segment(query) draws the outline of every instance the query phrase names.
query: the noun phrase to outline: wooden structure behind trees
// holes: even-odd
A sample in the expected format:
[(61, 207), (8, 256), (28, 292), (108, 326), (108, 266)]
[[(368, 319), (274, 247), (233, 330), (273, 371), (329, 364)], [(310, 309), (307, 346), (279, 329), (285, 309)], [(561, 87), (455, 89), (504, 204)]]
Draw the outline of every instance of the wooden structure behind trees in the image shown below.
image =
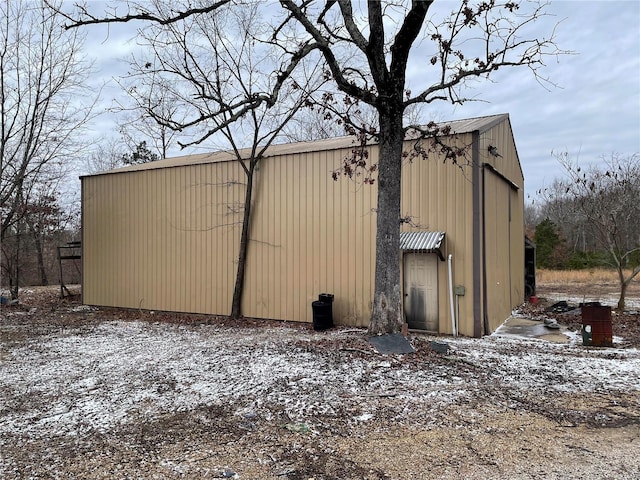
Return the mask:
[(71, 294), (64, 280), (64, 271), (63, 264), (73, 260), (74, 264), (82, 258), (82, 250), (80, 241), (73, 241), (66, 244), (67, 245), (58, 246), (57, 249), (58, 255), (60, 290), (60, 297), (63, 298), (65, 294), (70, 295)]
[[(85, 304), (227, 315), (232, 301), (245, 187), (244, 174), (232, 151), (167, 159), (82, 177), (83, 268), (82, 291)], [(444, 162), (440, 154), (430, 153), (428, 159), (412, 158), (410, 154), (423, 140), (405, 142), (406, 158), (403, 167), (402, 202), (403, 221), (398, 230), (422, 234), (422, 243), (403, 247), (399, 266), (404, 297), (436, 314), (435, 331), (452, 334), (452, 293), (448, 288), (448, 256), (452, 255), (452, 278), (459, 307), (459, 333), (475, 337), (493, 331), (524, 298), (523, 179), (508, 114), (448, 122), (450, 133), (439, 140), (467, 151), (464, 163)], [(246, 289), (241, 306), (246, 317), (312, 322), (311, 303), (323, 292), (334, 294), (333, 313), (336, 324), (367, 326), (370, 319), (374, 288), (375, 236), (377, 180), (374, 172), (372, 185), (363, 182), (361, 177), (332, 179), (332, 175), (359, 144), (352, 136), (320, 141), (270, 146), (256, 172), (251, 234), (246, 271)], [(404, 274), (408, 257), (418, 260), (418, 280), (409, 286)], [(434, 280), (423, 297), (419, 269)], [(376, 143), (365, 146), (369, 158), (375, 161), (379, 151)], [(444, 232), (438, 244), (426, 242), (428, 232)], [(430, 304), (418, 299), (435, 298)]]

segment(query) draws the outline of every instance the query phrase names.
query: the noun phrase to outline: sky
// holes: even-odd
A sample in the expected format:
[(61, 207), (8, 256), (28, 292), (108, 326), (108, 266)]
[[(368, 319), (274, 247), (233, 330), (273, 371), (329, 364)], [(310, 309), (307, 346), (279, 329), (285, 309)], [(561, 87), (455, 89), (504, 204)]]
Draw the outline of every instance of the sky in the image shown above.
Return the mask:
[(546, 74), (557, 86), (544, 88), (535, 81), (527, 70), (513, 70), (505, 72), (496, 83), (485, 83), (479, 93), (481, 98), (490, 103), (470, 103), (457, 108), (440, 106), (443, 118), (465, 118), (500, 113), (509, 113), (517, 148), (525, 179), (525, 193), (533, 198), (538, 191), (564, 175), (563, 170), (551, 152), (567, 151), (571, 157), (582, 164), (597, 162), (602, 155), (640, 153), (640, 1), (552, 1), (549, 10), (561, 22), (557, 29), (557, 42), (560, 48), (575, 53), (549, 60), (541, 73)]
[[(457, 106), (442, 103), (430, 105), (428, 115), (439, 120), (451, 120), (503, 113), (509, 114), (525, 181), (526, 203), (536, 198), (536, 192), (564, 175), (562, 168), (551, 152), (567, 151), (571, 157), (582, 164), (597, 162), (601, 157), (615, 153), (625, 156), (640, 152), (640, 3), (636, 0), (610, 1), (561, 0), (551, 2), (546, 11), (553, 16), (533, 27), (540, 29), (541, 34), (548, 34), (550, 25), (559, 22), (556, 32), (558, 48), (572, 53), (556, 58), (549, 58), (539, 74), (549, 78), (554, 85), (541, 85), (526, 68), (502, 70), (491, 81), (477, 82), (469, 94), (480, 100)], [(108, 35), (104, 26), (93, 27), (87, 40), (88, 50), (95, 59), (98, 71), (95, 80), (108, 82), (102, 93), (104, 107), (121, 94), (113, 79), (128, 69), (123, 57), (135, 47), (135, 24), (111, 25)], [(113, 116), (103, 115), (95, 125), (95, 134), (102, 137), (108, 132), (117, 132), (117, 124)], [(410, 67), (408, 81), (420, 77), (420, 65)], [(454, 7), (451, 0), (444, 0), (438, 5), (446, 7), (448, 2)]]

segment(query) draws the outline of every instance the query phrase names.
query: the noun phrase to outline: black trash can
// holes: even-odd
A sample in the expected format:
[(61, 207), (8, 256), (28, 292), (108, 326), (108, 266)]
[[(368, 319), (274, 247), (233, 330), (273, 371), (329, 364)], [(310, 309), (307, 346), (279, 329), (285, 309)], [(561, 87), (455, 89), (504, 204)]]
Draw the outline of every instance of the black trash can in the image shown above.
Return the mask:
[(313, 328), (317, 331), (325, 330), (333, 327), (332, 309), (333, 295), (329, 294), (319, 294), (319, 300), (312, 302), (313, 320)]

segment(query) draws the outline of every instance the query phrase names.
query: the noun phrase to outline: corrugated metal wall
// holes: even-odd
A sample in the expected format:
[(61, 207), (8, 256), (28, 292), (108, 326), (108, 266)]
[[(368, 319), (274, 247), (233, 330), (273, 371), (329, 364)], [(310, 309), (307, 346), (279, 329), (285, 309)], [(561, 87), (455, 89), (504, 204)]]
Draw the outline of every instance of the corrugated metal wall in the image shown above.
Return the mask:
[(369, 316), (373, 276), (375, 216), (376, 189), (343, 178), (335, 182), (331, 177), (331, 173), (348, 153), (346, 149), (270, 158), (262, 162), (259, 174), (259, 190), (255, 198), (254, 220), (249, 253), (246, 290), (243, 305), (245, 315), (263, 318), (292, 319), (312, 322), (311, 302), (316, 300), (319, 293), (327, 292), (336, 295), (333, 308), (336, 321), (354, 325), (367, 325)]
[[(484, 218), (485, 244), (486, 292), (487, 303), (486, 307), (487, 321), (490, 331), (495, 330), (510, 314), (513, 308), (524, 301), (524, 181), (511, 129), (510, 122), (501, 122), (480, 136), (480, 151), (482, 163), (491, 166), (483, 169), (484, 187)], [(495, 146), (501, 156), (493, 156), (488, 151), (489, 145)]]
[(484, 218), (486, 277), (487, 318), (490, 331), (494, 329), (507, 318), (511, 309), (511, 278), (510, 229), (510, 186), (491, 170), (484, 169), (484, 187), (485, 214)]
[(242, 199), (243, 186), (232, 182), (243, 181), (238, 164), (225, 163), (87, 177), (83, 178), (83, 301), (88, 304), (194, 312), (227, 312), (230, 307), (235, 267), (229, 257), (235, 257), (239, 240), (238, 230), (234, 225), (238, 217), (231, 212)]
[[(245, 176), (236, 162), (219, 163), (83, 177), (84, 302), (90, 304), (164, 310), (229, 314), (235, 276)], [(338, 167), (347, 149), (270, 158), (263, 161), (257, 174), (251, 239), (249, 250), (243, 312), (247, 316), (312, 322), (310, 303), (322, 292), (335, 292), (334, 317), (342, 323), (366, 325), (369, 317), (373, 272), (376, 189), (345, 179), (333, 182), (330, 172)]]
[[(453, 254), (453, 284), (465, 286), (467, 292), (465, 296), (460, 298), (460, 331), (466, 335), (473, 335), (472, 305), (473, 301), (472, 289), (473, 279), (472, 250), (473, 237), (472, 224), (472, 207), (471, 156), (458, 165), (443, 162), (442, 158), (431, 158), (427, 161), (418, 159), (404, 165), (403, 171), (401, 216), (411, 216), (416, 228), (403, 224), (402, 230), (425, 230), (446, 232), (445, 240), (446, 244), (445, 255)], [(438, 260), (438, 286), (440, 331), (444, 333), (452, 333), (449, 299), (447, 263)], [(457, 146), (471, 146), (472, 134), (457, 136), (456, 142)]]
[[(245, 176), (236, 162), (220, 162), (83, 177), (83, 296), (86, 304), (220, 314), (229, 314), (235, 276)], [(333, 182), (331, 173), (350, 152), (350, 148), (274, 156), (263, 160), (257, 173), (243, 310), (244, 316), (312, 322), (311, 303), (322, 291), (335, 294), (334, 319), (341, 324), (364, 326), (368, 324), (374, 281), (376, 187), (342, 178)], [(446, 231), (446, 253), (453, 253), (454, 283), (467, 287), (460, 304), (460, 333), (473, 335), (473, 250), (471, 165), (456, 166), (437, 159), (408, 161), (403, 170), (402, 216), (411, 216), (417, 227), (402, 226), (406, 229)], [(522, 179), (508, 121), (481, 136), (481, 160), (496, 163), (496, 158), (485, 156), (487, 142), (495, 142), (504, 156), (504, 165), (495, 166), (516, 183)], [(512, 239), (511, 276), (521, 277), (524, 259), (517, 265), (519, 252), (523, 247), (522, 206), (521, 189), (512, 200), (512, 225), (506, 229)], [(440, 331), (450, 333), (446, 262), (438, 261)], [(504, 199), (510, 196), (498, 184), (486, 198), (496, 214), (504, 216)], [(487, 264), (505, 265), (502, 255), (509, 245), (494, 241), (495, 251), (487, 252)], [(520, 298), (523, 279), (512, 280), (507, 298)], [(492, 318), (505, 320), (503, 304), (491, 311)], [(455, 138), (462, 145), (471, 145), (471, 133)], [(489, 303), (504, 296), (503, 290), (490, 292)], [(491, 270), (489, 284), (507, 274)], [(502, 240), (504, 225), (496, 224), (495, 231)], [(373, 146), (370, 158), (377, 157), (377, 146)]]

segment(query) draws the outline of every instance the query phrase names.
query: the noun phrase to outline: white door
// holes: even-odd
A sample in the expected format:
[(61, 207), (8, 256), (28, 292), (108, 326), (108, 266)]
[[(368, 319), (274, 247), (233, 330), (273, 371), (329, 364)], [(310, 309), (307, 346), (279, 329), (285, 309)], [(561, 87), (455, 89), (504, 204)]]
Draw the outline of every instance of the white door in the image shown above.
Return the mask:
[(438, 299), (437, 276), (437, 258), (435, 254), (423, 253), (406, 253), (404, 257), (404, 312), (409, 328), (433, 331), (438, 331)]

